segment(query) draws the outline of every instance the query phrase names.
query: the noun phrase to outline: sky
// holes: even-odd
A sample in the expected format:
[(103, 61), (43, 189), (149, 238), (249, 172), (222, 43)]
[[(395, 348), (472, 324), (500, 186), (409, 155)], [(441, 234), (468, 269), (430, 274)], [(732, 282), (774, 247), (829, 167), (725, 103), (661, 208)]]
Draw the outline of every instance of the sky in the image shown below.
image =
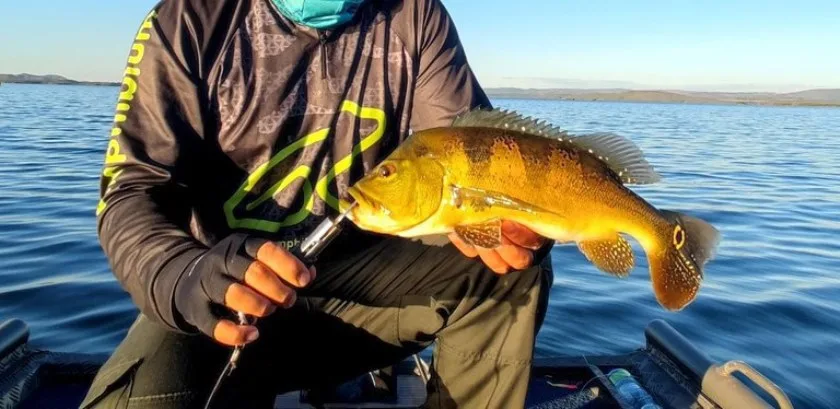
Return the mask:
[[(655, 88), (723, 91), (794, 91), (809, 88), (840, 88), (840, 6), (838, 1), (710, 0), (637, 1), (615, 0), (570, 1), (554, 0), (442, 0), (454, 20), (474, 71), (484, 87), (506, 86), (544, 88)], [(36, 1), (0, 0), (0, 73), (54, 73), (80, 80), (119, 81), (133, 37), (146, 12), (156, 4), (157, 0), (110, 0)]]

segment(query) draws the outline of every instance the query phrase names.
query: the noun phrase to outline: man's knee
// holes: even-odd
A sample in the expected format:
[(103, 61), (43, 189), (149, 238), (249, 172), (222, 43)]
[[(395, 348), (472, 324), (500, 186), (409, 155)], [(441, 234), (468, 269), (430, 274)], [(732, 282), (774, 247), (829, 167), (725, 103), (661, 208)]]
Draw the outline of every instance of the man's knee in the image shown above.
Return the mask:
[[(207, 374), (218, 370), (219, 364), (223, 362), (222, 349), (195, 337), (174, 333), (153, 322), (141, 314), (131, 327), (125, 337), (96, 375), (80, 408), (121, 408), (128, 407), (129, 400), (143, 402), (146, 407), (190, 407), (209, 381)], [(159, 400), (161, 406), (154, 404)]]
[(523, 297), (528, 298), (533, 302), (538, 302), (545, 297), (550, 290), (553, 283), (553, 271), (550, 256), (547, 256), (531, 267), (520, 271), (512, 271), (502, 276), (499, 285), (504, 288), (510, 288), (512, 291), (510, 295), (514, 297)]
[(528, 270), (528, 284), (529, 303), (533, 305), (533, 310), (536, 321), (534, 330), (539, 331), (546, 314), (548, 303), (548, 299), (553, 282), (553, 269), (551, 263), (550, 256), (547, 256), (539, 263)]
[(539, 332), (546, 315), (550, 291), (553, 284), (554, 275), (550, 256), (546, 256), (533, 266), (524, 270), (510, 272), (501, 277), (496, 285), (499, 292), (495, 304), (499, 302), (510, 307), (510, 314), (509, 319), (516, 321), (524, 321), (533, 322), (534, 334)]
[(536, 327), (536, 331), (539, 331), (541, 327), (547, 312), (549, 295), (554, 281), (554, 274), (551, 256), (549, 252), (539, 263), (536, 270), (539, 275), (539, 285), (540, 285), (537, 303), (536, 318), (537, 318)]

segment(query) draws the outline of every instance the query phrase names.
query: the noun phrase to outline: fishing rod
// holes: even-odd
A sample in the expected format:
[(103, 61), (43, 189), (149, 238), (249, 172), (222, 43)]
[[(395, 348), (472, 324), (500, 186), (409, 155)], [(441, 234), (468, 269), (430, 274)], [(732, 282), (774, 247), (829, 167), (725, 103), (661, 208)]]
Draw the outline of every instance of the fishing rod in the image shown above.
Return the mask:
[[(304, 238), (299, 249), (292, 252), (305, 264), (310, 264), (314, 263), (317, 257), (336, 236), (341, 232), (340, 225), (357, 203), (353, 203), (342, 213), (337, 218), (333, 219), (328, 217), (317, 226), (314, 231)], [(205, 409), (209, 409), (213, 398), (218, 391), (221, 384), (224, 379), (231, 374), (236, 367), (240, 357), (243, 347), (242, 345), (237, 345), (232, 352), (230, 357), (226, 365), (212, 389), (205, 405)], [(240, 325), (254, 325), (257, 321), (256, 317), (251, 317), (241, 312), (237, 312), (238, 321)]]

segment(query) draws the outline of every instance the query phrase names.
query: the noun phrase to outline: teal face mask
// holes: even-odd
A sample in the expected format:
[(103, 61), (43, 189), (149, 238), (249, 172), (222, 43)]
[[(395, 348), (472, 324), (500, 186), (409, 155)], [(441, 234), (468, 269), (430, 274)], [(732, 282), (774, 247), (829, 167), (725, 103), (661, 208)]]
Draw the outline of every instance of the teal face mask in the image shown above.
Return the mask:
[(366, 0), (272, 0), (282, 14), (296, 23), (318, 29), (328, 29), (336, 27), (343, 24), (352, 19), (359, 7)]

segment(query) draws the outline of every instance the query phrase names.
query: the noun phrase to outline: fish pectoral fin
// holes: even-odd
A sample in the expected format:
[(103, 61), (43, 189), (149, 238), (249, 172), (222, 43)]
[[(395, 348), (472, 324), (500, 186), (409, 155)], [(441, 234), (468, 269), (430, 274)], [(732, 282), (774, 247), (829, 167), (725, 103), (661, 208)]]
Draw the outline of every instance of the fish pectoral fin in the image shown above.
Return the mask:
[(461, 225), (455, 226), (454, 230), (458, 237), (465, 242), (473, 246), (489, 249), (495, 248), (501, 245), (502, 241), (501, 223), (501, 219), (494, 219), (486, 222), (466, 225)]
[(588, 260), (592, 262), (596, 267), (605, 272), (622, 278), (628, 276), (634, 266), (634, 254), (631, 246), (629, 242), (619, 234), (615, 234), (613, 238), (585, 241), (578, 243), (578, 248)]
[[(455, 186), (451, 186), (453, 197), (463, 206), (471, 209), (480, 210), (490, 207), (500, 209), (504, 209), (537, 214), (541, 213), (545, 214), (552, 213), (547, 210), (534, 205), (501, 192), (467, 187)], [(560, 217), (556, 214), (551, 215), (555, 217)]]

